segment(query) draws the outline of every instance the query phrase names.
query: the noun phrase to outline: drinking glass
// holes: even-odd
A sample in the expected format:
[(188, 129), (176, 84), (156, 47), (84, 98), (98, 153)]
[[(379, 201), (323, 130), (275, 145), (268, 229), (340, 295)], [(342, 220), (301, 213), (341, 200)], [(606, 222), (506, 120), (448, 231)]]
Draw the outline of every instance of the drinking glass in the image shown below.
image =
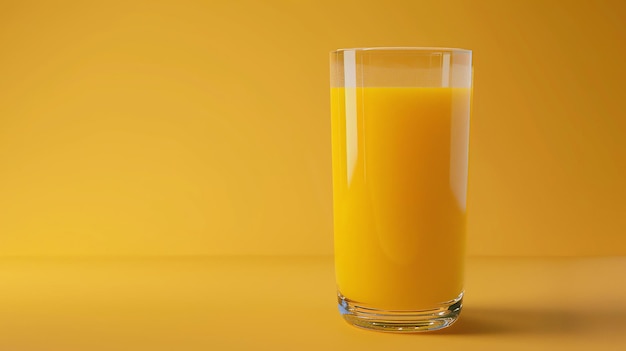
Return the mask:
[(335, 265), (339, 310), (347, 322), (358, 327), (393, 332), (410, 332), (434, 330), (449, 326), (456, 321), (461, 311), (464, 291), (463, 287), (470, 108), (472, 89), (472, 53), (467, 49), (410, 47), (341, 49), (331, 52), (331, 106), (333, 198)]

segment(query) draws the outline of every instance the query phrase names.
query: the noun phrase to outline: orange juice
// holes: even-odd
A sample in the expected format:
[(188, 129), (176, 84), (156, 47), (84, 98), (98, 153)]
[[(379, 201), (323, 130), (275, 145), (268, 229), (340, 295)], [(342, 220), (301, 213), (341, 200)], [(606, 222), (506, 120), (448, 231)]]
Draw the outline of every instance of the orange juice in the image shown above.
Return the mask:
[(463, 257), (465, 235), (470, 89), (466, 88), (331, 88), (332, 122), (335, 251), (336, 275), (339, 293), (359, 305), (388, 310), (412, 310), (429, 309), (459, 296), (463, 289)]

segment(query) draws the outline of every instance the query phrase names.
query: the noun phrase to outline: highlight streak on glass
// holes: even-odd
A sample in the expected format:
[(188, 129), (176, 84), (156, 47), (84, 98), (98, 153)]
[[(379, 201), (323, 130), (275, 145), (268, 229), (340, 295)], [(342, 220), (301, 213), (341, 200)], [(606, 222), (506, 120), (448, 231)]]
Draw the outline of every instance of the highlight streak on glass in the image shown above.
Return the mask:
[(344, 66), (345, 102), (346, 126), (346, 142), (347, 164), (347, 179), (349, 185), (356, 167), (358, 153), (357, 130), (356, 92), (356, 66), (355, 51), (344, 51)]
[(442, 78), (441, 87), (448, 87), (450, 86), (449, 81), (450, 83), (450, 53), (443, 53), (442, 71), (441, 74)]

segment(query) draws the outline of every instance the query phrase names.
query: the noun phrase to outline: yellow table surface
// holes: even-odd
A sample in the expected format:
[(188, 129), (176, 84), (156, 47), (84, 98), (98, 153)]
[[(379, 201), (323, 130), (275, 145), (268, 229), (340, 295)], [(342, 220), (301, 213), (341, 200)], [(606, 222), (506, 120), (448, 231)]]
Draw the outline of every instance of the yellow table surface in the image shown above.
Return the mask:
[(0, 259), (0, 351), (77, 350), (198, 350), (261, 349), (314, 350), (556, 350), (626, 350), (626, 257), (578, 258), (468, 258), (465, 306), (459, 322), (447, 330), (425, 334), (401, 335), (365, 331), (349, 326), (340, 318), (336, 307), (332, 257), (188, 257), (184, 258), (8, 258)]

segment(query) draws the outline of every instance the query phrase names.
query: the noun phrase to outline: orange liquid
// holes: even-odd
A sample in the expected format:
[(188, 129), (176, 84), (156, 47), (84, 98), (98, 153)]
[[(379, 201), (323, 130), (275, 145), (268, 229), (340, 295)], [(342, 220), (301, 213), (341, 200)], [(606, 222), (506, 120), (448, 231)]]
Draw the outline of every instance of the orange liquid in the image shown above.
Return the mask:
[(458, 88), (332, 88), (331, 92), (332, 106), (332, 126), (335, 252), (336, 276), (339, 291), (347, 298), (364, 306), (389, 310), (413, 310), (434, 308), (440, 303), (454, 299), (462, 292), (465, 232), (470, 90)]

